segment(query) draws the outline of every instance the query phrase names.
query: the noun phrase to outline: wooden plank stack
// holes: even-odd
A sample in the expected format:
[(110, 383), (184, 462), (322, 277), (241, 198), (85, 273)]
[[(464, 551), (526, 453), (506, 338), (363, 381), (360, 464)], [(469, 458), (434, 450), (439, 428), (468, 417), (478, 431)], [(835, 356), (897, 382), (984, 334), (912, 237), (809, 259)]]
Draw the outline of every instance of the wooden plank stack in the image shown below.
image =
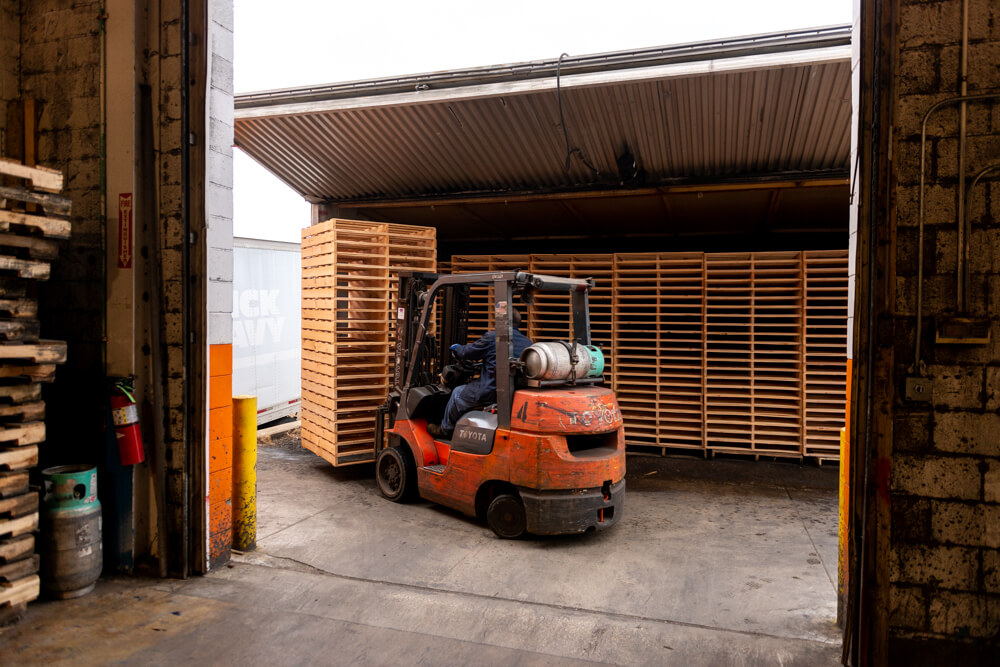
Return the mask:
[(395, 319), (396, 272), (401, 268), (435, 270), (436, 244), (434, 229), (390, 224), (350, 221), (333, 219), (302, 230), (302, 445), (337, 466), (374, 460), (374, 413), (387, 396), (391, 374), (391, 335)]
[(0, 625), (19, 618), (28, 603), (39, 594), (38, 559), (34, 552), (34, 534), (39, 524), (37, 491), (29, 487), (29, 469), (38, 463), (39, 446), (45, 439), (45, 407), (41, 397), (41, 383), (54, 380), (55, 365), (66, 360), (66, 343), (40, 339), (35, 280), (47, 280), (58, 251), (58, 241), (69, 237), (71, 226), (69, 221), (70, 201), (58, 194), (63, 185), (62, 173), (0, 158), (0, 175), (6, 177), (0, 188)]

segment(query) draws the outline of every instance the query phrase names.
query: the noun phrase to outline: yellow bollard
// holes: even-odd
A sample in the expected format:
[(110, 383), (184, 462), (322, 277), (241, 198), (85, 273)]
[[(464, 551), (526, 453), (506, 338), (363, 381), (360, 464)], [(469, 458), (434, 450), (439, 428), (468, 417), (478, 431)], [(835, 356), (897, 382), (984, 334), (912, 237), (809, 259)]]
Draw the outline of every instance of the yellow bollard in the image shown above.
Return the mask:
[(847, 428), (840, 428), (839, 492), (839, 506), (838, 529), (839, 542), (838, 561), (838, 621), (842, 622), (848, 584), (849, 568), (849, 547), (848, 543), (849, 529), (850, 478), (849, 471), (850, 444)]
[(233, 445), (232, 500), (233, 548), (242, 551), (249, 551), (256, 548), (256, 470), (257, 448), (257, 424), (256, 420), (257, 400), (255, 396), (234, 396), (233, 401)]

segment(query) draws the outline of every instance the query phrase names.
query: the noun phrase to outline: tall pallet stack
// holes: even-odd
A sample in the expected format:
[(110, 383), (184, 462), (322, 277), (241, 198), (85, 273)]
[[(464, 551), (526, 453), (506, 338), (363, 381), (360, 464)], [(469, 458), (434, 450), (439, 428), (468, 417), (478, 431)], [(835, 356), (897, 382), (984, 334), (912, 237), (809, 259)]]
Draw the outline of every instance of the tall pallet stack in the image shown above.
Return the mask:
[(28, 603), (40, 593), (34, 534), (39, 525), (37, 492), (29, 487), (29, 470), (38, 463), (39, 446), (45, 439), (45, 407), (41, 397), (41, 383), (54, 380), (55, 365), (66, 360), (66, 343), (40, 339), (35, 282), (49, 277), (52, 262), (58, 254), (58, 241), (70, 236), (70, 201), (56, 194), (62, 189), (63, 179), (61, 172), (0, 159), (0, 173), (4, 178), (0, 190), (0, 625), (20, 617)]
[(613, 336), (616, 353), (611, 380), (616, 392), (630, 443), (656, 445), (659, 440), (658, 402), (660, 395), (659, 356), (660, 314), (658, 309), (660, 272), (660, 257), (655, 254), (618, 255), (614, 259), (614, 275)]
[(302, 445), (337, 466), (374, 460), (374, 412), (387, 396), (391, 374), (391, 346), (398, 270), (403, 268), (434, 271), (436, 252), (435, 229), (341, 220), (330, 220), (302, 230)]
[[(616, 391), (625, 422), (626, 442), (631, 448), (680, 449), (757, 456), (837, 460), (846, 398), (847, 251), (809, 251), (805, 252), (456, 255), (449, 261), (452, 274), (516, 269), (568, 277), (596, 279), (591, 298), (592, 339), (608, 356), (606, 377)], [(312, 226), (303, 241), (303, 411), (313, 396), (312, 422), (303, 424), (304, 444), (337, 464), (371, 460), (375, 408), (385, 397), (391, 365), (378, 351), (390, 349), (393, 318), (369, 320), (388, 303), (393, 266), (432, 269), (430, 258), (433, 234), (422, 228), (340, 222), (337, 227)], [(525, 307), (526, 334), (535, 341), (564, 339), (570, 335), (567, 295), (547, 294)], [(493, 326), (492, 287), (474, 287), (470, 296), (469, 338), (475, 338)], [(402, 234), (406, 242), (391, 252), (388, 245), (393, 234)], [(341, 273), (331, 279), (334, 264)]]
[[(709, 253), (629, 253), (610, 255), (508, 255), (452, 257), (454, 273), (516, 268), (576, 278), (594, 277), (597, 284), (591, 299), (593, 340), (610, 358), (606, 376), (616, 391), (625, 422), (627, 443), (634, 448), (685, 449), (744, 455), (836, 460), (839, 456), (839, 435), (846, 399), (847, 251), (809, 251), (803, 252)], [(566, 296), (544, 295), (527, 308), (527, 334), (535, 341), (569, 336)], [(493, 324), (488, 289), (473, 290), (470, 336), (477, 335)]]
[(821, 458), (836, 458), (839, 454), (839, 432), (844, 423), (844, 403), (840, 398), (846, 395), (846, 377), (844, 372), (847, 350), (847, 331), (843, 324), (848, 315), (848, 260), (846, 252), (806, 251), (803, 260), (805, 300), (804, 325), (805, 344), (804, 349), (805, 379), (804, 398), (806, 441), (806, 455)]

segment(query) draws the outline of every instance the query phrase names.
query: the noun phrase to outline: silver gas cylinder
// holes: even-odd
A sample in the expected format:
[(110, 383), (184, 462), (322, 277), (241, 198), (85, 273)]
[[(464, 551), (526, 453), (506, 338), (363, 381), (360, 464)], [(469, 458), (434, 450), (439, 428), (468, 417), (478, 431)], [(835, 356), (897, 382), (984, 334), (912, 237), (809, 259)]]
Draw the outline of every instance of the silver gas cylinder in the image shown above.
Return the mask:
[[(573, 378), (580, 379), (590, 377), (601, 377), (604, 369), (604, 356), (599, 348), (592, 346), (585, 346), (578, 343), (550, 342), (534, 343), (522, 352), (520, 359), (525, 364), (525, 374), (528, 379), (542, 381), (567, 381)], [(576, 358), (575, 369), (571, 358), (571, 346), (575, 353)]]

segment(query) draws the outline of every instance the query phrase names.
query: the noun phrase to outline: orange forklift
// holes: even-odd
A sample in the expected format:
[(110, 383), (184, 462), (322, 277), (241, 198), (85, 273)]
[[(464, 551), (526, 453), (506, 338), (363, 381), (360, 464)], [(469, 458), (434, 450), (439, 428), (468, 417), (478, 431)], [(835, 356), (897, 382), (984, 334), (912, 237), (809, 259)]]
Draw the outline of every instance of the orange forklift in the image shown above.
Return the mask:
[[(421, 272), (401, 272), (395, 334), (395, 370), (389, 396), (376, 413), (376, 479), (382, 495), (395, 502), (421, 497), (486, 521), (497, 536), (513, 540), (527, 533), (539, 535), (580, 533), (608, 528), (621, 518), (625, 489), (625, 448), (621, 414), (613, 390), (602, 386), (604, 360), (601, 351), (591, 345), (588, 296), (594, 282), (513, 271), (447, 275)], [(440, 422), (451, 391), (469, 380), (480, 370), (475, 364), (449, 359), (451, 345), (467, 343), (470, 293), (473, 286), (492, 287), (496, 343), (496, 402), (465, 413), (457, 422), (451, 438), (431, 436), (427, 425)], [(517, 359), (511, 358), (511, 311), (515, 297), (528, 304), (541, 292), (568, 294), (572, 340), (531, 344)], [(440, 315), (436, 336), (429, 332), (435, 312)]]

